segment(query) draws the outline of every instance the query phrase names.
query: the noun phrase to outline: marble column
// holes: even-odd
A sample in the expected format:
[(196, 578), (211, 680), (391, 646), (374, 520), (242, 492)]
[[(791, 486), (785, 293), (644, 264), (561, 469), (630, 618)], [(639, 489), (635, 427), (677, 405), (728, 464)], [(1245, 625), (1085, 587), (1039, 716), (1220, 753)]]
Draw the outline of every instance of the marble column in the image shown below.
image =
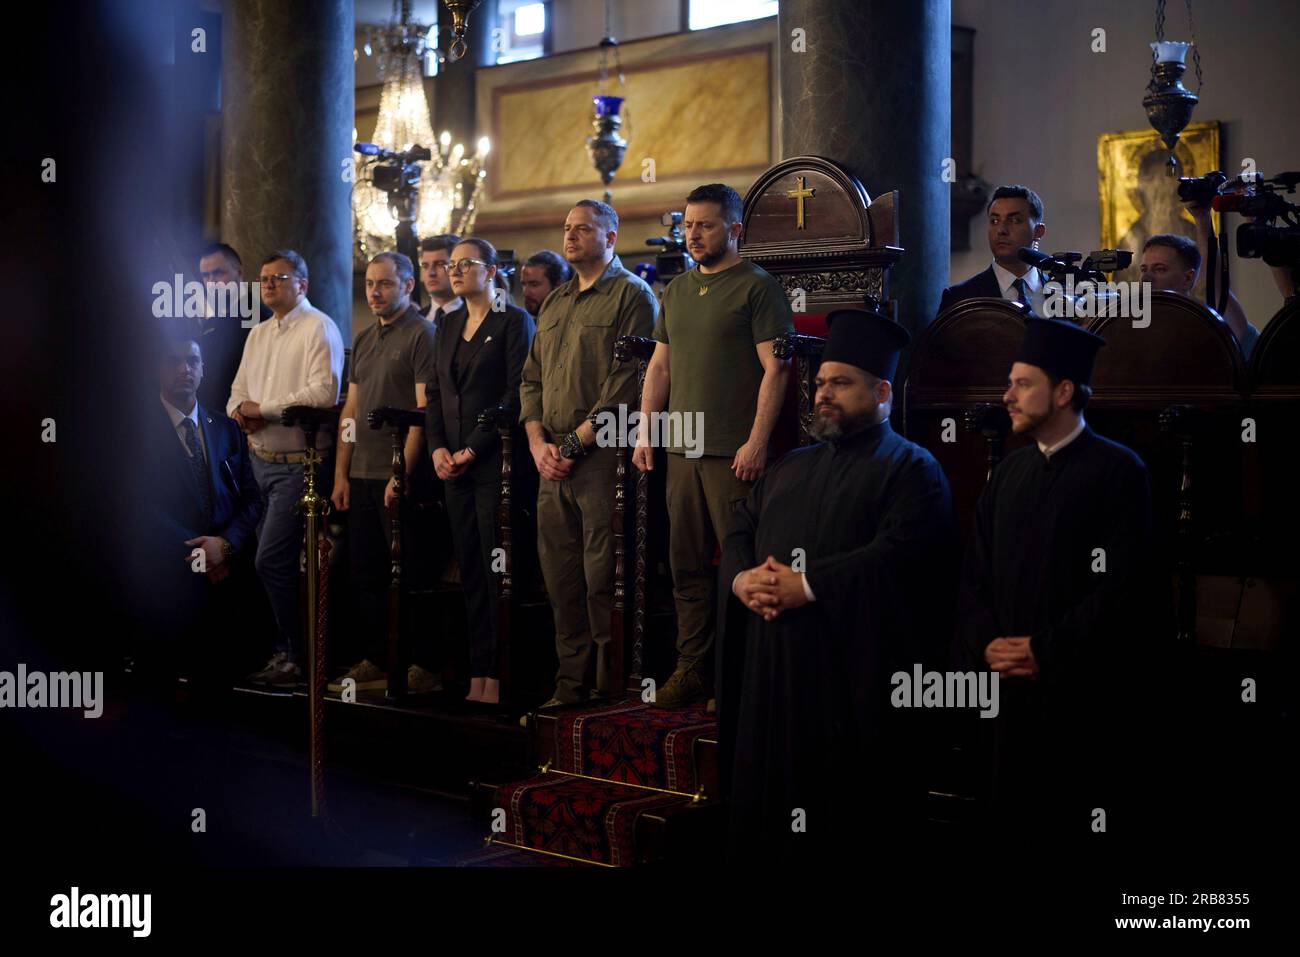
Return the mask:
[(899, 301), (899, 320), (915, 335), (935, 314), (942, 288), (949, 282), (949, 185), (942, 177), (944, 159), (950, 155), (951, 10), (949, 0), (781, 0), (778, 37), (783, 157), (814, 154), (838, 161), (856, 172), (871, 196), (898, 189), (903, 258), (890, 272), (890, 296)]
[(336, 321), (346, 344), (351, 340), (352, 282), (351, 184), (343, 178), (344, 161), (350, 162), (354, 121), (354, 13), (352, 0), (226, 0), (222, 31), (222, 239), (236, 248), (245, 263), (245, 279), (256, 279), (261, 259), (274, 248), (293, 248), (303, 256), (309, 271), (308, 299)]

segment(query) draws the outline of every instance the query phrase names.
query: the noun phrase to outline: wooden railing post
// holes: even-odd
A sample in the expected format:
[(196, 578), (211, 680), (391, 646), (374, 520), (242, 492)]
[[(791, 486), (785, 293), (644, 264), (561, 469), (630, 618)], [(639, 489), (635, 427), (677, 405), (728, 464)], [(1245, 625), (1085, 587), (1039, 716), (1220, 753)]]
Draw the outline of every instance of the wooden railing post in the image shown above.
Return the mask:
[(304, 638), (308, 659), (310, 808), (311, 818), (324, 818), (327, 814), (324, 787), (323, 761), (324, 745), (324, 698), (327, 665), (326, 644), (328, 568), (329, 543), (324, 533), (323, 520), (329, 509), (329, 498), (316, 490), (317, 468), (323, 460), (316, 448), (316, 436), (321, 427), (336, 418), (336, 410), (292, 405), (282, 411), (281, 423), (289, 427), (299, 426), (304, 432), (306, 449), (303, 474), (304, 485), (298, 506), (304, 517), (307, 605), (304, 621)]
[(513, 684), (511, 669), (512, 604), (513, 598), (513, 537), (512, 520), (513, 498), (513, 448), (517, 414), (505, 406), (498, 406), (480, 413), (477, 419), (477, 427), (483, 431), (497, 430), (500, 441), (501, 464), (500, 475), (500, 493), (497, 511), (498, 540), (503, 559), (498, 583), (497, 612), (499, 622), (496, 666), (500, 689), (500, 699), (504, 702), (511, 700)]
[[(647, 617), (647, 596), (648, 474), (637, 469), (635, 479), (635, 500), (633, 542), (634, 569), (632, 579), (633, 605), (630, 649), (631, 667), (625, 670), (627, 643), (625, 612), (627, 592), (626, 530), (626, 482), (630, 452), (625, 441), (620, 441), (617, 451), (614, 509), (615, 579), (612, 631), (614, 676), (625, 688), (639, 692), (644, 670), (644, 652)], [(639, 411), (647, 366), (655, 348), (655, 341), (647, 337), (625, 336), (616, 340), (614, 350), (615, 359), (620, 362), (636, 362), (636, 409), (628, 411)], [(649, 423), (642, 423), (642, 429), (649, 429)]]
[(404, 446), (408, 428), (424, 426), (424, 412), (388, 407), (380, 407), (369, 411), (367, 418), (370, 428), (377, 430), (390, 427), (393, 450), (391, 459), (396, 501), (388, 509), (390, 525), (390, 571), (387, 657), (388, 661), (388, 682), (386, 699), (400, 702), (407, 695), (407, 671), (406, 648), (401, 639), (403, 555), (401, 545), (402, 513), (405, 506), (406, 486)]
[(1177, 641), (1190, 643), (1195, 640), (1196, 624), (1196, 582), (1194, 560), (1197, 543), (1193, 509), (1193, 488), (1192, 455), (1196, 418), (1195, 409), (1188, 405), (1174, 404), (1160, 412), (1159, 423), (1160, 430), (1171, 435), (1178, 441), (1181, 452), (1181, 464), (1178, 495), (1178, 513), (1176, 523), (1177, 548), (1176, 565), (1179, 582), (1179, 600), (1177, 614)]
[(787, 334), (776, 337), (773, 341), (773, 351), (777, 358), (783, 360), (794, 359), (798, 396), (799, 446), (806, 446), (812, 441), (809, 429), (812, 423), (815, 392), (814, 380), (826, 340), (820, 337), (800, 334)]
[(985, 484), (990, 480), (992, 472), (1001, 459), (1006, 436), (1010, 430), (1010, 422), (1009, 415), (1003, 406), (995, 403), (981, 402), (967, 409), (964, 414), (964, 425), (967, 431), (981, 433), (986, 443), (986, 467)]

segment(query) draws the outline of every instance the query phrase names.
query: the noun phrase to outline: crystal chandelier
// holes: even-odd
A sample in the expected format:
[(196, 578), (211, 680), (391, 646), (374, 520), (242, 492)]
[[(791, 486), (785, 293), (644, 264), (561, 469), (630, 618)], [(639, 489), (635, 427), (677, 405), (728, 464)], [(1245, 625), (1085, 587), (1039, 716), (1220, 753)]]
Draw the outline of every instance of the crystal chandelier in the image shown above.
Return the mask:
[[(429, 40), (430, 28), (410, 21), (409, 0), (394, 1), (394, 20), (385, 28), (367, 33), (366, 50), (377, 53), (379, 75), (383, 83), (379, 111), (373, 142), (382, 149), (403, 152), (414, 146), (428, 146), (433, 156), (420, 165), (415, 230), (422, 237), (451, 232), (465, 234), (474, 230), (479, 192), (487, 174), (484, 165), (490, 146), (487, 136), (479, 139), (472, 157), (462, 144), (452, 145), (450, 133), (445, 131), (435, 140), (423, 84), (424, 62), (439, 55)], [(354, 155), (354, 256), (362, 265), (379, 252), (395, 250), (399, 216), (389, 193), (373, 184), (373, 165)]]

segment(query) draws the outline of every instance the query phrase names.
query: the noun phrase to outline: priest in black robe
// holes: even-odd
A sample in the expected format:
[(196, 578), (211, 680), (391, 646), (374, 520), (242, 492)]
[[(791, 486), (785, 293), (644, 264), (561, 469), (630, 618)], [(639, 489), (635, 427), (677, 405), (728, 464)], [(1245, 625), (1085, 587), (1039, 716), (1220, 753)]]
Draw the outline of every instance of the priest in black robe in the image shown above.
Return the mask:
[(910, 337), (884, 315), (840, 309), (829, 316), (830, 332), (816, 380), (815, 416), (809, 431), (821, 443), (793, 451), (766, 472), (734, 514), (723, 548), (720, 575), (726, 593), (720, 606), (718, 690), (720, 772), (730, 809), (729, 859), (824, 862), (828, 857), (903, 836), (921, 816), (920, 739), (926, 715), (890, 707), (891, 674), (933, 664), (946, 651), (957, 572), (950, 489), (942, 469), (928, 452), (892, 431), (888, 418), (899, 351)]
[[(991, 833), (1007, 834), (1009, 828), (1052, 837), (1088, 836), (1122, 823), (1115, 804), (1132, 781), (1122, 763), (1147, 743), (1132, 722), (1143, 691), (1144, 662), (1157, 634), (1159, 604), (1154, 599), (1151, 492), (1147, 468), (1134, 451), (1094, 433), (1083, 418), (1095, 355), (1105, 340), (1069, 322), (1034, 319), (1027, 323), (1003, 399), (1015, 433), (1031, 436), (1036, 442), (1011, 453), (995, 468), (977, 504), (974, 528), (965, 554), (959, 610), (959, 646), (969, 667), (991, 669), (1000, 676), (1000, 713), (993, 722), (980, 721), (982, 795), (992, 812)], [(1120, 742), (1116, 733), (1126, 725), (1132, 735)]]

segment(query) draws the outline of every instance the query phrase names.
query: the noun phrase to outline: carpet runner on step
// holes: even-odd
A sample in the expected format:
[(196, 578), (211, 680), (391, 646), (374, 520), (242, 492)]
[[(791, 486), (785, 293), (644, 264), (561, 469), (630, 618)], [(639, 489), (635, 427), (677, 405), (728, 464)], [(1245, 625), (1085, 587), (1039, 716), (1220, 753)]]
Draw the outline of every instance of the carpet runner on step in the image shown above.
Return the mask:
[(648, 812), (660, 812), (690, 804), (692, 799), (682, 795), (555, 773), (546, 773), (527, 780), (502, 786), (497, 792), (497, 806), (506, 809), (505, 832), (498, 836), (513, 845), (612, 866), (629, 866), (635, 863), (635, 833), (638, 819)]
[(554, 723), (554, 770), (691, 794), (698, 788), (698, 775), (694, 760), (695, 742), (702, 736), (712, 737), (716, 731), (716, 716), (706, 714), (704, 703), (676, 710), (659, 709), (634, 699), (618, 704), (557, 714)]

